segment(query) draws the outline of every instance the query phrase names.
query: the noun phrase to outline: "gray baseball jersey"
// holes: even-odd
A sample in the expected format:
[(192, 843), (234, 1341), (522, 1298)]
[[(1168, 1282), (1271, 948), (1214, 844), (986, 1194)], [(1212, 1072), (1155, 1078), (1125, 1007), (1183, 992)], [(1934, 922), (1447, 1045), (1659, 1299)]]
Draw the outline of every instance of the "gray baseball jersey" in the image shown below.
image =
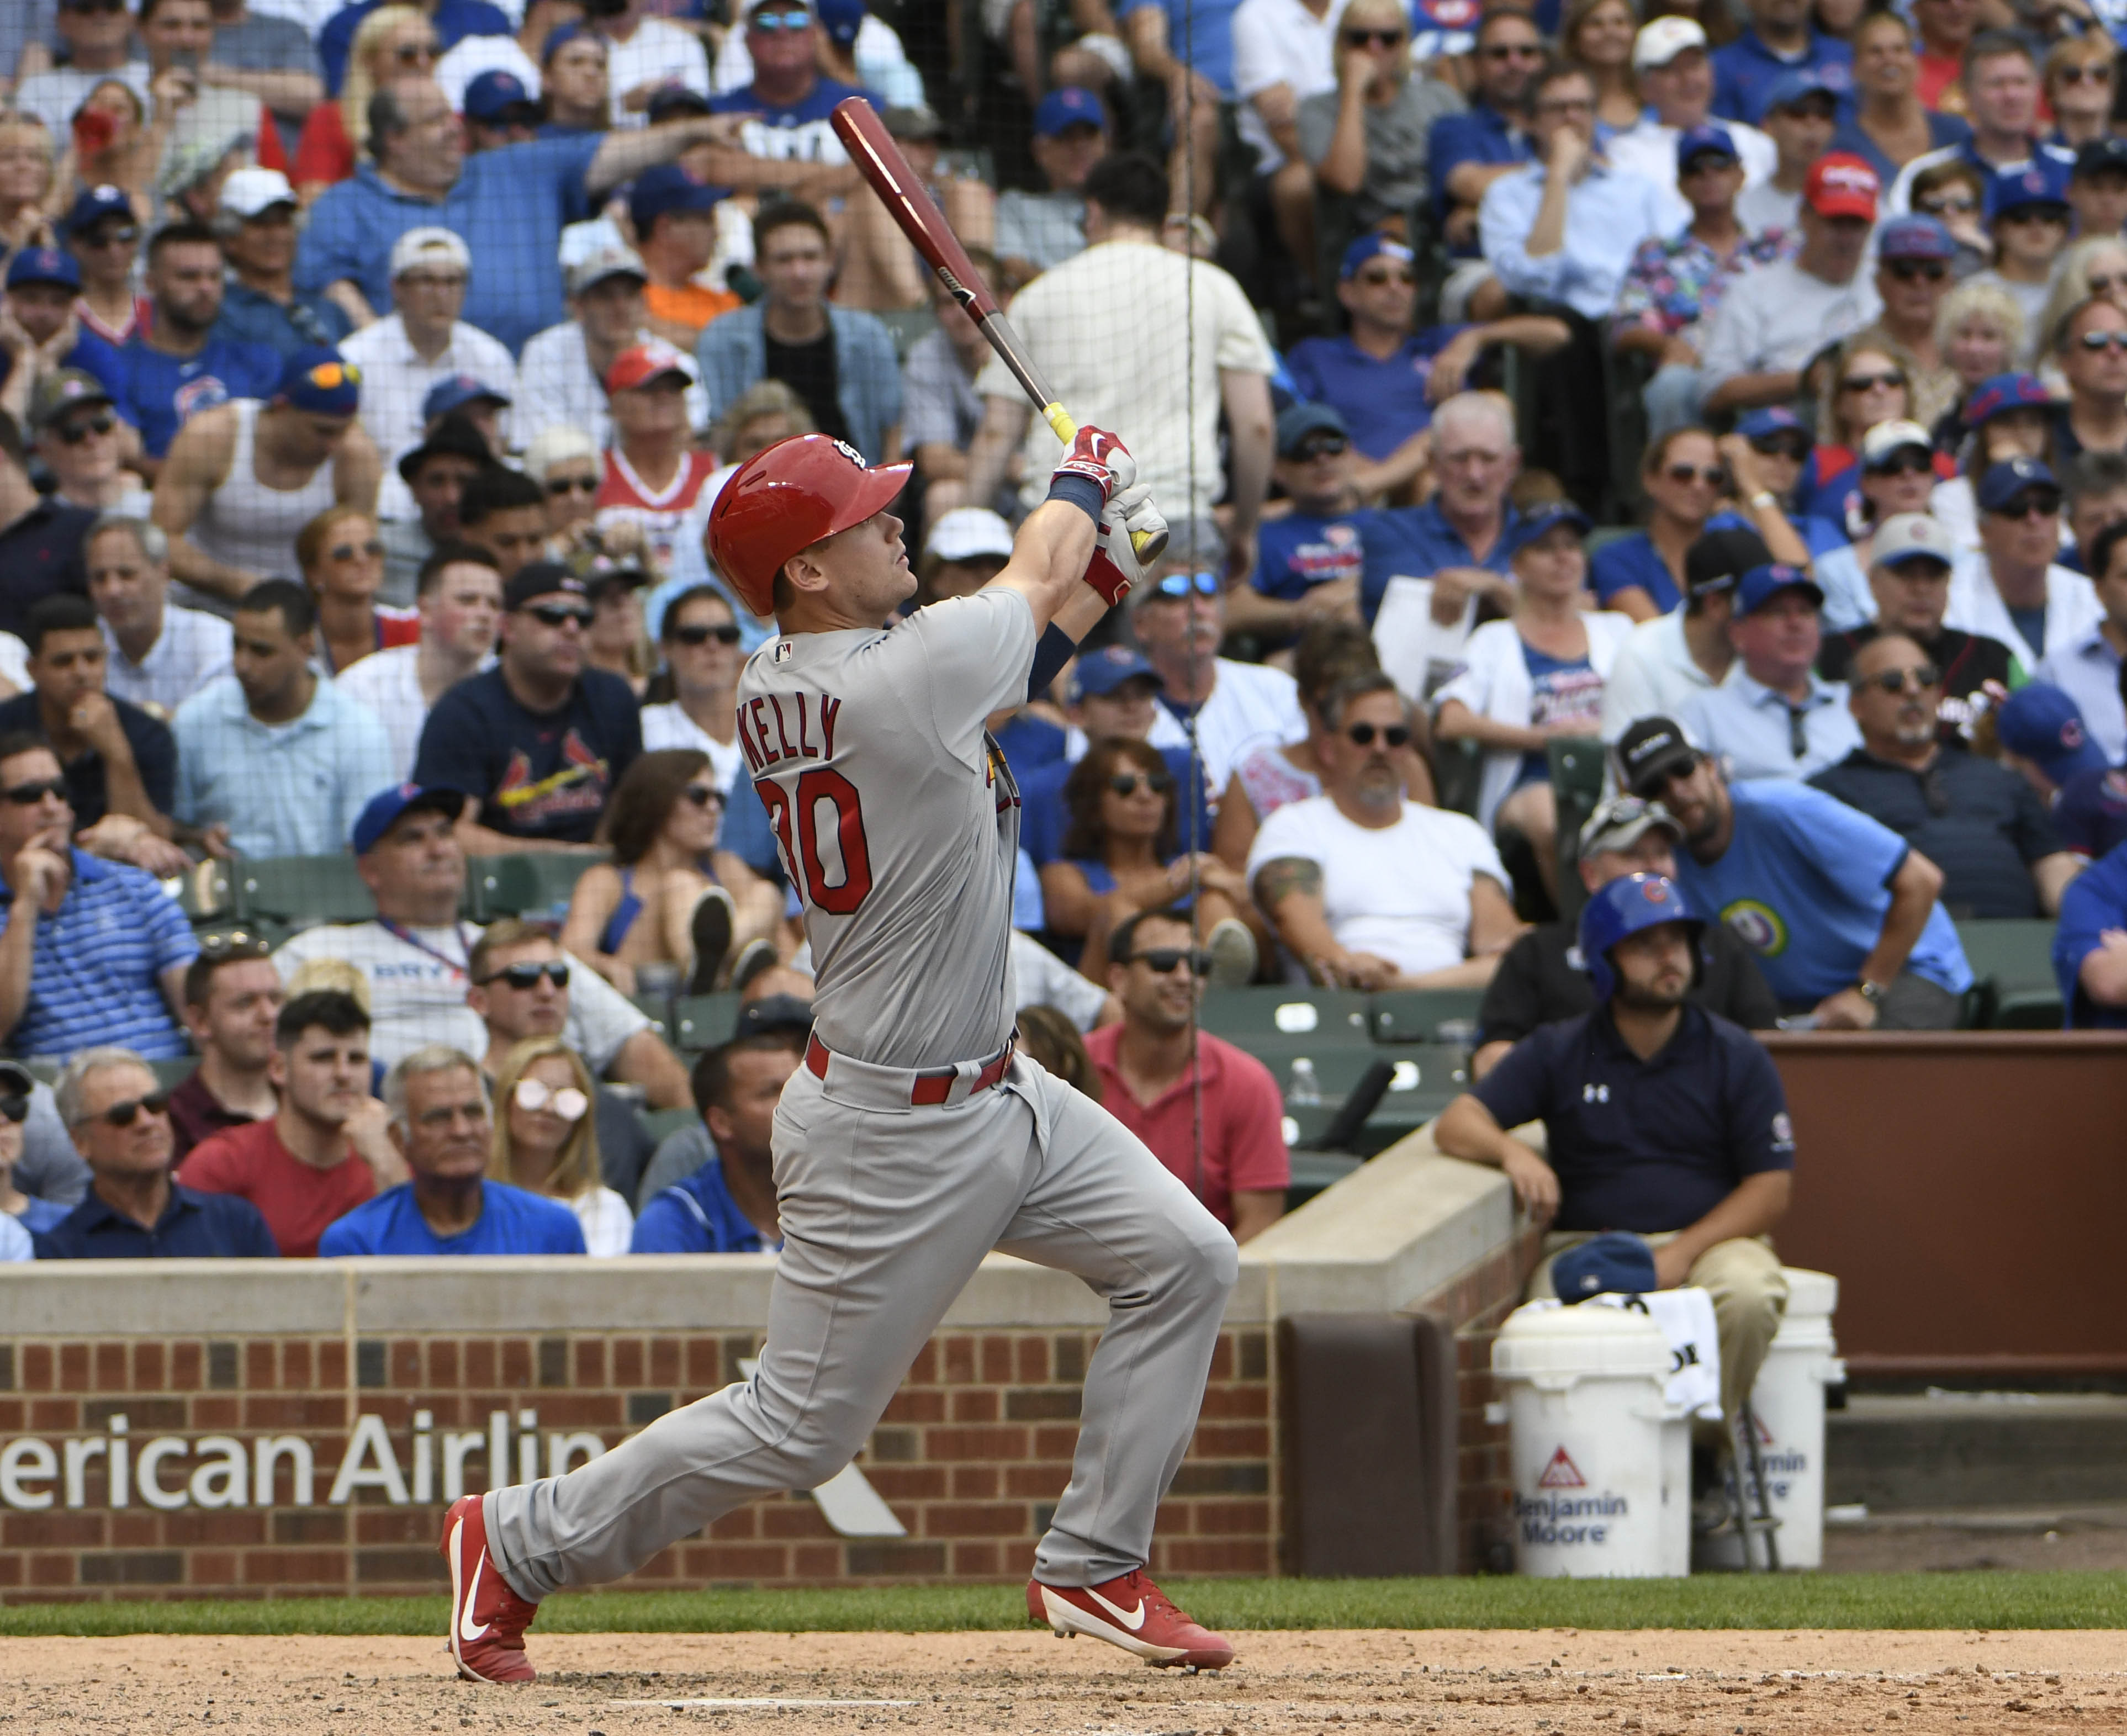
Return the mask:
[(989, 1056), (1004, 1046), (1014, 1024), (1008, 943), (1019, 829), (1019, 794), (1007, 764), (984, 728), (986, 717), (1024, 698), (1037, 637), (1030, 606), (1016, 591), (994, 589), (927, 606), (887, 630), (853, 630), (775, 639), (751, 656), (738, 684), (738, 739), (775, 829), (784, 863), (800, 893), (816, 974), (815, 1011), (819, 1037), (832, 1050), (879, 1065), (926, 1069)]

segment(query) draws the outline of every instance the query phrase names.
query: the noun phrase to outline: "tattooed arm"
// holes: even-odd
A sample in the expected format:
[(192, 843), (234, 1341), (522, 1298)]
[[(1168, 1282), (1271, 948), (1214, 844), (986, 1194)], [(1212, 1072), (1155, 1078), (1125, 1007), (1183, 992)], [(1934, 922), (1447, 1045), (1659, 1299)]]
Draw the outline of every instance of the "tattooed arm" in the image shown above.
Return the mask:
[(1321, 865), (1305, 857), (1278, 857), (1266, 861), (1257, 870), (1253, 881), (1255, 899), (1286, 949), (1305, 963), (1312, 979), (1329, 986), (1371, 990), (1391, 986), (1399, 974), (1395, 965), (1374, 955), (1349, 952), (1338, 943), (1325, 914)]

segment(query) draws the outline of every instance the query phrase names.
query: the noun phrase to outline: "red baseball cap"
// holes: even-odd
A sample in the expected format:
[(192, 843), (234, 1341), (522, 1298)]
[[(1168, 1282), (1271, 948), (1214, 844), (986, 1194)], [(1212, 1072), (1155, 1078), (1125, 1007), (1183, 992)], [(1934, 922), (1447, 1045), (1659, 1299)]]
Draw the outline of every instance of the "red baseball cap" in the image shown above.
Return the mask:
[(609, 370), (604, 383), (609, 394), (642, 387), (668, 374), (678, 376), (685, 384), (693, 385), (697, 375), (690, 359), (670, 343), (654, 338), (622, 352)]
[(1830, 217), (1856, 217), (1872, 221), (1876, 217), (1880, 185), (1879, 177), (1865, 160), (1850, 153), (1830, 153), (1817, 160), (1807, 173), (1803, 192), (1803, 201), (1821, 215)]

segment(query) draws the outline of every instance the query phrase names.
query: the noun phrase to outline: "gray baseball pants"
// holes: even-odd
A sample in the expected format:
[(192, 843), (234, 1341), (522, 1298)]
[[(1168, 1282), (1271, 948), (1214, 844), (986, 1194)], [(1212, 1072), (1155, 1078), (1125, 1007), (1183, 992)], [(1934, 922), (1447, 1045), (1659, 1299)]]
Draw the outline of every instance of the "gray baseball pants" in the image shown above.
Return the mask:
[(1231, 1236), (1139, 1141), (1105, 1110), (1021, 1055), (1002, 1084), (953, 1106), (910, 1108), (904, 1075), (835, 1057), (824, 1081), (801, 1066), (785, 1087), (775, 1120), (775, 1161), (784, 1244), (771, 1291), (765, 1341), (756, 1376), (663, 1417), (611, 1451), (564, 1476), (490, 1492), (483, 1509), (491, 1559), (518, 1593), (533, 1601), (561, 1587), (609, 1582), (757, 1494), (817, 1487), (841, 1470), (864, 1445), (909, 1366), (983, 1259), (993, 1247), (1078, 1275), (1110, 1303), (1110, 1320), (1088, 1366), (1073, 1472), (1036, 1554), (1036, 1576), (1059, 1587), (1098, 1584), (1145, 1564), (1157, 1507), (1190, 1442), (1238, 1256)]

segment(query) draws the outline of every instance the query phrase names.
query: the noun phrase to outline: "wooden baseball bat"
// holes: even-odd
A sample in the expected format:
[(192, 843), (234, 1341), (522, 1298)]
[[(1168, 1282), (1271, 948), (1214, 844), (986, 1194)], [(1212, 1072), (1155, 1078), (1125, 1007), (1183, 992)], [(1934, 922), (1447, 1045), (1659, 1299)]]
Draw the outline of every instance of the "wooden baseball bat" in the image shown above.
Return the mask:
[[(854, 95), (836, 105), (831, 121), (857, 168), (880, 198), (899, 227), (973, 322), (1059, 439), (1068, 447), (1075, 438), (1077, 426), (1023, 347), (1016, 333), (939, 209), (867, 99)], [(1168, 537), (1163, 532), (1133, 532), (1133, 546), (1140, 561), (1149, 565), (1163, 553)]]

